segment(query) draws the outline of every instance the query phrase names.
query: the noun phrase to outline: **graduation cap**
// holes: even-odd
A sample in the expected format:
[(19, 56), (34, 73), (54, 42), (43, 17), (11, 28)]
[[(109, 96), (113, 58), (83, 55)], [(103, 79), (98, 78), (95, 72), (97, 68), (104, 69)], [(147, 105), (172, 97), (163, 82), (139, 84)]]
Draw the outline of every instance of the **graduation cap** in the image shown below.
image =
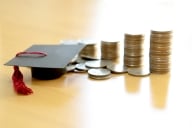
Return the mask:
[(76, 55), (83, 49), (85, 45), (81, 44), (77, 44), (73, 45), (33, 45), (25, 51), (17, 53), (15, 57), (6, 63), (5, 64), (5, 65), (10, 66), (14, 66), (14, 72), (12, 76), (13, 85), (15, 90), (17, 93), (27, 95), (33, 93), (31, 89), (27, 87), (23, 81), (23, 76), (19, 69), (19, 66), (26, 67), (30, 67), (31, 69), (32, 77), (37, 79), (41, 79), (48, 80), (57, 78), (61, 76), (65, 73), (65, 68)]

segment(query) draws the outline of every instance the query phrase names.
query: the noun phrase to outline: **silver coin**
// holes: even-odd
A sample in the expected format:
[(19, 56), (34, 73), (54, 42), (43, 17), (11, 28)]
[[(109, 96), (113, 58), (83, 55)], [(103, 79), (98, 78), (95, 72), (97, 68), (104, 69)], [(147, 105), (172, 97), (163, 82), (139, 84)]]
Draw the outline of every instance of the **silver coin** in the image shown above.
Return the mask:
[(90, 78), (98, 80), (108, 79), (111, 78), (111, 75), (105, 76), (100, 77), (96, 76), (89, 75), (89, 79)]
[(95, 77), (102, 77), (103, 75), (103, 77), (107, 76), (111, 74), (111, 71), (108, 69), (102, 68), (98, 68), (96, 69), (90, 69), (88, 70), (88, 74)]
[(101, 68), (105, 67), (111, 63), (111, 61), (109, 60), (96, 60), (92, 61), (89, 61), (85, 62), (85, 66), (91, 68)]
[(112, 65), (108, 65), (107, 68), (108, 69), (112, 71), (110, 72), (117, 73), (126, 73), (128, 68), (126, 68), (128, 67), (122, 64), (110, 64)]
[(85, 63), (78, 63), (80, 64), (76, 64), (75, 68), (78, 70), (80, 70), (87, 71), (88, 69), (85, 65)]
[(149, 68), (145, 67), (139, 67), (137, 68), (128, 68), (128, 74), (135, 76), (146, 76), (150, 75), (150, 71)]

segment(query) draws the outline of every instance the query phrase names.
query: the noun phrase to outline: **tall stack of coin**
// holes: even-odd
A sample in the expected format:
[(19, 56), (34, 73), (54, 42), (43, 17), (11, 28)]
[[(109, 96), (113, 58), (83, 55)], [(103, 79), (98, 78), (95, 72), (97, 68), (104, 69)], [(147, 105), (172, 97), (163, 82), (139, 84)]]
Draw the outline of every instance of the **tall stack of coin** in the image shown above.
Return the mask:
[(150, 41), (150, 72), (155, 73), (166, 73), (170, 71), (170, 47), (172, 35), (172, 31), (159, 31), (151, 30)]
[(81, 41), (81, 43), (86, 45), (82, 50), (80, 53), (80, 56), (84, 58), (91, 59), (99, 59), (100, 57), (99, 45), (97, 41), (87, 40), (83, 40), (85, 41)]
[(101, 59), (110, 60), (114, 60), (118, 59), (119, 55), (119, 46), (120, 42), (118, 41), (101, 41)]
[(143, 46), (143, 40), (144, 36), (141, 34), (125, 34), (124, 37), (124, 65), (128, 66), (129, 67), (138, 67), (142, 66), (142, 62), (143, 52), (142, 54)]

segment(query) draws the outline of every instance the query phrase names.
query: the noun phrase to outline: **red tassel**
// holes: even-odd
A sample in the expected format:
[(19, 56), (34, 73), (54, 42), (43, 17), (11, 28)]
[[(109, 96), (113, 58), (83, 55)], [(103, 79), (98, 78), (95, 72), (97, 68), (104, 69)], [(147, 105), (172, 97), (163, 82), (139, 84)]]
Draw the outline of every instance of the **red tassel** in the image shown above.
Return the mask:
[[(23, 76), (21, 72), (22, 71), (20, 71), (18, 66), (14, 66), (14, 72), (12, 76), (13, 85), (15, 90), (18, 94), (27, 95), (28, 95), (33, 93), (32, 89), (28, 88), (25, 84), (23, 80)], [(37, 57), (42, 57), (47, 56), (47, 54), (42, 52), (20, 52), (16, 54), (16, 57), (21, 57), (19, 56), (25, 55), (30, 57), (30, 55), (35, 55)]]
[(13, 85), (15, 90), (18, 94), (28, 95), (33, 93), (32, 89), (28, 88), (23, 81), (23, 76), (21, 72), (20, 71), (18, 66), (14, 66), (14, 72), (12, 76)]

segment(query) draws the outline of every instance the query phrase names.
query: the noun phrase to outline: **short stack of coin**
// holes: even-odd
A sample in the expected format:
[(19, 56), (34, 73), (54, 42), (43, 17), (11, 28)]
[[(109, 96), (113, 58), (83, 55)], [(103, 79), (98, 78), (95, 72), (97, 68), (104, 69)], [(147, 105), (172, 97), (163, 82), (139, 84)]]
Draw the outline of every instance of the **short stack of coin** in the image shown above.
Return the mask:
[(128, 66), (129, 67), (138, 67), (142, 66), (142, 62), (143, 52), (142, 54), (143, 46), (143, 42), (144, 36), (141, 34), (124, 34), (124, 65)]
[(166, 73), (170, 71), (170, 48), (172, 35), (172, 31), (159, 31), (151, 30), (150, 41), (150, 72), (153, 73)]
[(99, 46), (98, 42), (94, 41), (91, 41), (88, 40), (80, 42), (86, 45), (82, 50), (80, 53), (80, 56), (84, 58), (91, 59), (99, 59), (100, 58), (99, 55), (99, 50), (98, 46)]
[(101, 41), (101, 59), (108, 60), (117, 60), (119, 56), (119, 48), (120, 42), (118, 41)]

